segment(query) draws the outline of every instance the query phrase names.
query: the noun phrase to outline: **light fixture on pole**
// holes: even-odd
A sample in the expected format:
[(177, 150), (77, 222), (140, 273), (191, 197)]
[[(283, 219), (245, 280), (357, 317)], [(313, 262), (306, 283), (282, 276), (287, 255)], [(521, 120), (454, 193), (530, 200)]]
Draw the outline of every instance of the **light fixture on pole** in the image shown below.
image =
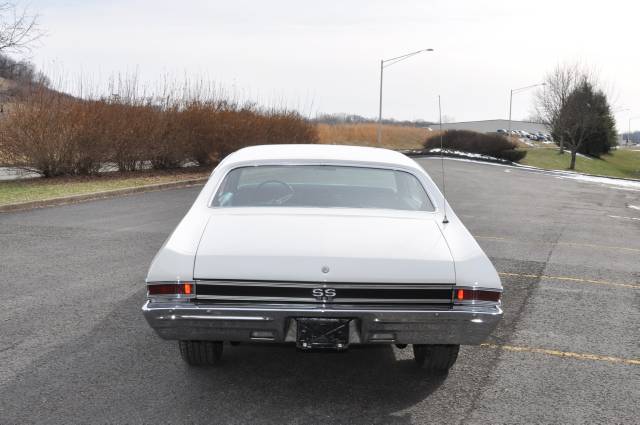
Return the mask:
[(383, 83), (383, 73), (385, 68), (407, 59), (415, 55), (425, 52), (433, 52), (434, 49), (429, 48), (427, 49), (423, 49), (403, 55), (396, 57), (388, 59), (382, 59), (380, 62), (380, 76), (379, 99), (379, 115), (378, 119), (377, 140), (377, 145), (380, 146), (382, 137), (382, 105)]
[(543, 83), (536, 84), (518, 88), (510, 90), (509, 114), (508, 125), (508, 131), (507, 136), (510, 137), (511, 135), (512, 109), (512, 105), (513, 93), (517, 93), (533, 88), (546, 85), (547, 84), (543, 82)]

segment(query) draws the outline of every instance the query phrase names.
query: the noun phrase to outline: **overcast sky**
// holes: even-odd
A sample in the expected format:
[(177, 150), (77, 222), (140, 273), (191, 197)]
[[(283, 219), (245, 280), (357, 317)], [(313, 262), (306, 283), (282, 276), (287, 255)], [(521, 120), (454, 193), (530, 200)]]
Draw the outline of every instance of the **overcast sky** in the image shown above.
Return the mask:
[[(379, 60), (423, 48), (433, 48), (436, 52), (419, 55), (385, 70), (384, 117), (437, 120), (437, 94), (442, 95), (443, 113), (458, 120), (507, 118), (509, 89), (537, 83), (558, 63), (581, 61), (596, 69), (608, 89), (614, 109), (632, 108), (616, 114), (619, 129), (626, 129), (629, 116), (640, 115), (640, 7), (638, 1), (568, 1), (552, 0), (520, 1), (433, 0), (411, 1), (281, 1), (209, 0), (153, 1), (31, 0), (31, 9), (41, 14), (41, 24), (49, 34), (30, 55), (36, 65), (57, 78), (64, 73), (66, 80), (81, 78), (99, 82), (118, 72), (137, 72), (141, 81), (155, 87), (164, 76), (211, 79), (239, 97), (296, 108), (308, 115), (343, 112), (375, 117), (378, 105)], [(513, 119), (528, 117), (532, 109), (532, 91), (514, 95)], [(640, 118), (634, 126), (640, 128)]]

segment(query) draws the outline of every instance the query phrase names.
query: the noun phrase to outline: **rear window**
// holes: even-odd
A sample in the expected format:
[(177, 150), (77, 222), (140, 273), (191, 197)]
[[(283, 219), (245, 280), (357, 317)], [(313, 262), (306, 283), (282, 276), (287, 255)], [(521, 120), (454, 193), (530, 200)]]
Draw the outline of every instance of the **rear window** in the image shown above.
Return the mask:
[(212, 207), (314, 207), (337, 208), (368, 208), (422, 211), (433, 211), (434, 207), (422, 185), (414, 175), (406, 172), (386, 169), (342, 166), (284, 165), (268, 166), (240, 167), (232, 170), (225, 177), (212, 202)]

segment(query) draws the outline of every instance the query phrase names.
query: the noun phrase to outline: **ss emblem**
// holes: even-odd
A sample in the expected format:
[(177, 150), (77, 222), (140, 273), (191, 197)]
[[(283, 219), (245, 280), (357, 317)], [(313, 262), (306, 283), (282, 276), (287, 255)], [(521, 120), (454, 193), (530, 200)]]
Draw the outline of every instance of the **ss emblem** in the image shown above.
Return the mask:
[(312, 295), (317, 299), (322, 301), (329, 300), (335, 297), (336, 295), (336, 290), (332, 288), (314, 288), (312, 291)]

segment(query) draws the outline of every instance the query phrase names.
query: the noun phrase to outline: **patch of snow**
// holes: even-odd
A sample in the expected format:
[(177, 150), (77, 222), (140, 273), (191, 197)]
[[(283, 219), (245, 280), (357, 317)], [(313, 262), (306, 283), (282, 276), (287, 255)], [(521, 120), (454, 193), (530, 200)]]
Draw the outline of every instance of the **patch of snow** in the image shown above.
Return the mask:
[(640, 210), (640, 206), (630, 205), (628, 205), (628, 209), (629, 208), (637, 210)]
[(576, 153), (576, 155), (589, 160), (593, 160), (595, 158), (590, 157), (590, 156), (579, 153)]
[[(547, 170), (536, 167), (524, 165), (513, 165), (478, 161), (474, 159), (479, 157), (492, 158), (476, 154), (471, 154), (460, 152), (468, 157), (464, 158), (456, 158), (452, 157), (446, 158), (447, 160), (469, 162), (491, 166), (505, 167), (508, 169), (515, 169), (549, 175), (561, 179), (568, 179), (588, 183), (594, 183), (604, 187), (629, 191), (636, 191), (640, 192), (640, 180), (629, 180), (599, 176), (592, 176), (569, 171), (551, 170)], [(432, 152), (439, 152), (438, 148), (430, 150)], [(436, 157), (426, 157), (423, 159), (436, 159)], [(446, 149), (444, 152), (448, 152)]]
[(571, 179), (579, 181), (602, 184), (603, 185), (615, 186), (640, 190), (640, 181), (636, 180), (628, 180), (597, 176), (591, 176), (578, 173), (569, 172), (563, 171), (553, 171), (553, 173), (557, 175), (557, 178)]
[(29, 171), (17, 168), (5, 167), (0, 167), (0, 181), (9, 180), (14, 180), (30, 178), (37, 178), (41, 175)]
[[(451, 154), (467, 158), (480, 159), (497, 160), (497, 158), (485, 155), (460, 151), (456, 150), (443, 149), (442, 152), (446, 154)], [(434, 148), (429, 150), (430, 153), (439, 153), (441, 152), (440, 148)]]

